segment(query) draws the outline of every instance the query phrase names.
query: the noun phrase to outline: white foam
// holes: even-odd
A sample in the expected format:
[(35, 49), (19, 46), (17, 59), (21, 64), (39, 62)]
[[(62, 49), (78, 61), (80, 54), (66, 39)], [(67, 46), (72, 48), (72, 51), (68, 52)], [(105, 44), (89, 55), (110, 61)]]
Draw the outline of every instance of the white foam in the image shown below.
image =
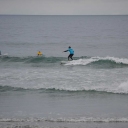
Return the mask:
[(90, 58), (88, 59), (82, 59), (70, 61), (66, 64), (64, 65), (86, 65), (93, 62), (100, 60), (96, 58)]
[(82, 117), (78, 118), (67, 118), (53, 119), (48, 120), (46, 121), (59, 122), (70, 122), (74, 123), (81, 122), (106, 122), (104, 123), (108, 122), (106, 123), (111, 122), (128, 122), (128, 118), (103, 118), (95, 117), (97, 118), (91, 117)]
[(124, 93), (128, 94), (128, 81), (121, 83), (117, 89), (117, 92)]
[(0, 119), (0, 122), (69, 122), (73, 123), (84, 122), (102, 122), (106, 123), (107, 121), (107, 123), (112, 122), (128, 122), (128, 118), (124, 117), (119, 118), (113, 117), (115, 118), (106, 118), (94, 117), (96, 118), (92, 117), (83, 117), (75, 118), (70, 117), (66, 118), (26, 118), (22, 119), (10, 118), (11, 119), (7, 118)]

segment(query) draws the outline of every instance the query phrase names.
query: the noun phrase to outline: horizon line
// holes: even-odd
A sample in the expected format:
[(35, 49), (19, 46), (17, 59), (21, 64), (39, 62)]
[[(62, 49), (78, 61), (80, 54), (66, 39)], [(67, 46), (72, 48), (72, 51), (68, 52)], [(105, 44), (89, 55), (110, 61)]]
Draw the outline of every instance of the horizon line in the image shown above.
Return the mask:
[(9, 16), (128, 16), (128, 14), (91, 14), (87, 15), (81, 14), (82, 15), (68, 14), (61, 14), (63, 15), (59, 14), (0, 14), (0, 16), (4, 15)]

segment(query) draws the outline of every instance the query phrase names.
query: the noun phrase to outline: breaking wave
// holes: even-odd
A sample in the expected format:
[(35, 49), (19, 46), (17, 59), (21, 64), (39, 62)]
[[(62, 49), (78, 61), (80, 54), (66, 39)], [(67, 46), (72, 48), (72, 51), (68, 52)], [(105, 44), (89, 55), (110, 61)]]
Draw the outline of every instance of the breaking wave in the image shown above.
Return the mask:
[(108, 57), (90, 57), (92, 58), (81, 59), (70, 61), (64, 65), (91, 65), (100, 66), (104, 66), (107, 67), (105, 66), (110, 67), (123, 67), (128, 66), (128, 59), (126, 58), (122, 58)]
[(75, 88), (75, 87), (73, 88), (69, 87), (71, 88), (55, 87), (47, 87), (43, 88), (39, 87), (38, 88), (36, 87), (28, 88), (26, 87), (27, 88), (22, 87), (18, 87), (4, 86), (0, 86), (0, 92), (4, 92), (17, 91), (15, 92), (20, 91), (20, 92), (23, 91), (21, 92), (32, 91), (36, 91), (41, 93), (45, 92), (43, 93), (52, 93), (50, 92), (55, 93), (76, 93), (78, 94), (87, 92), (85, 93), (105, 93), (120, 94), (126, 94), (127, 96), (128, 92), (128, 81), (127, 81), (125, 82), (124, 82), (116, 86), (118, 87), (114, 88), (116, 87), (112, 88), (114, 87), (104, 87), (106, 86), (100, 87), (95, 87), (97, 86), (90, 87), (86, 87), (80, 88), (82, 87)]

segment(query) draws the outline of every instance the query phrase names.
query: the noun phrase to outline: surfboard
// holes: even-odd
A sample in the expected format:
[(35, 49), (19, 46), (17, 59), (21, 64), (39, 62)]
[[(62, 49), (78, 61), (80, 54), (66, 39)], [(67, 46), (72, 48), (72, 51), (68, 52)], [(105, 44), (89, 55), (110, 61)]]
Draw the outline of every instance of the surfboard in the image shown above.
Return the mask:
[(66, 64), (72, 62), (70, 61), (74, 61), (72, 60), (68, 61), (61, 61), (60, 64)]
[(60, 64), (64, 64), (68, 63), (68, 61), (61, 61)]

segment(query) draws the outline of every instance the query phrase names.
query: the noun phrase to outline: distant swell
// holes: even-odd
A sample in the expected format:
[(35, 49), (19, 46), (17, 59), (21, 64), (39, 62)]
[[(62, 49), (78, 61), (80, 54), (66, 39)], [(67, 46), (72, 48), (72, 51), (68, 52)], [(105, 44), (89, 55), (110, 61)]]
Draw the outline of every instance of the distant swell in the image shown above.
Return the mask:
[(31, 57), (33, 56), (25, 57), (12, 57), (8, 56), (6, 57), (0, 57), (0, 61), (3, 62), (15, 62), (30, 63), (55, 63), (59, 61), (65, 60), (67, 58), (59, 57), (47, 57), (43, 56), (37, 57), (39, 56)]

